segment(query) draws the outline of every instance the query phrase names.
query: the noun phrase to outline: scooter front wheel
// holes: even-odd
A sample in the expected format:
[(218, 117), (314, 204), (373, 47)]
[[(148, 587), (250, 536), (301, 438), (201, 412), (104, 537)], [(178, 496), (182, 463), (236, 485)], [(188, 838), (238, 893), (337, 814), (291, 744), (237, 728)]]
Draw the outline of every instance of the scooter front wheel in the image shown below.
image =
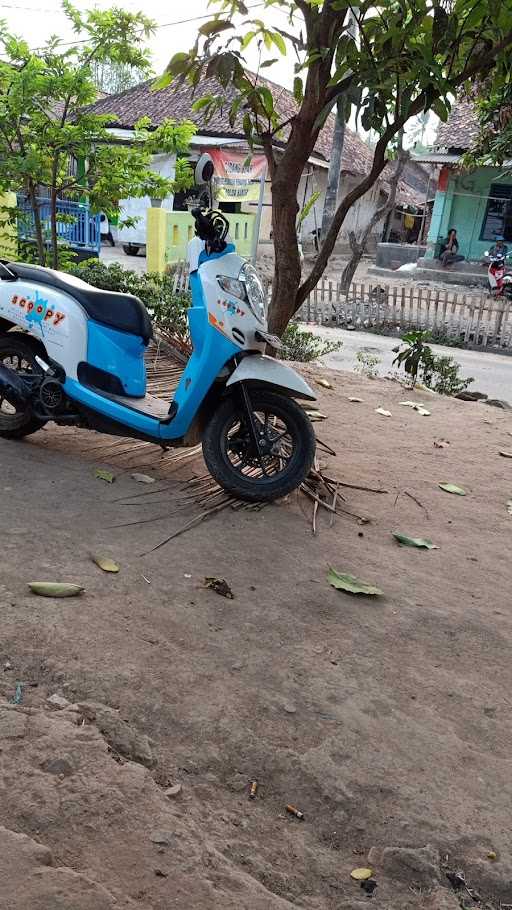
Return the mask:
[(314, 461), (316, 441), (312, 425), (304, 411), (295, 400), (271, 391), (251, 389), (246, 401), (241, 394), (235, 394), (222, 401), (207, 425), (203, 437), (202, 445), (205, 462), (214, 479), (228, 492), (241, 499), (254, 502), (276, 500), (296, 489), (308, 475)]

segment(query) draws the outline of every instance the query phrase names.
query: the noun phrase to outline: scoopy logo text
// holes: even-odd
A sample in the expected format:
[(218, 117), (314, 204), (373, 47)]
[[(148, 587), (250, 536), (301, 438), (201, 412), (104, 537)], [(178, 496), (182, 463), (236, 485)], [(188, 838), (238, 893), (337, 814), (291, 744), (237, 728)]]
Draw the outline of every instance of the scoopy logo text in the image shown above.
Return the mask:
[(11, 299), (12, 306), (18, 306), (25, 311), (25, 318), (27, 322), (34, 324), (34, 323), (49, 324), (55, 327), (59, 326), (66, 317), (64, 314), (51, 308), (46, 300), (36, 290), (35, 300), (29, 297), (14, 295)]

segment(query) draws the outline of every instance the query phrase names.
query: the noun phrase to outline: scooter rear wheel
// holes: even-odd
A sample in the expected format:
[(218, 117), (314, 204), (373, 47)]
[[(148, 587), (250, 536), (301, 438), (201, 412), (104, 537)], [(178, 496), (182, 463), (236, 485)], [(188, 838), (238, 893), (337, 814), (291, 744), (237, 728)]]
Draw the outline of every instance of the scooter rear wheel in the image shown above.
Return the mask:
[(312, 425), (304, 411), (292, 398), (265, 390), (250, 390), (252, 425), (242, 396), (234, 394), (222, 402), (207, 425), (202, 441), (203, 453), (207, 467), (214, 478), (226, 491), (241, 499), (254, 502), (280, 499), (301, 485), (312, 467), (315, 455), (316, 439)]
[[(30, 344), (23, 340), (23, 335), (17, 332), (12, 332), (0, 338), (0, 364), (21, 374), (43, 374), (42, 370), (35, 358), (35, 352)], [(41, 429), (45, 422), (34, 416), (30, 406), (22, 410), (18, 410), (16, 406), (0, 394), (0, 437), (8, 439), (20, 439)]]

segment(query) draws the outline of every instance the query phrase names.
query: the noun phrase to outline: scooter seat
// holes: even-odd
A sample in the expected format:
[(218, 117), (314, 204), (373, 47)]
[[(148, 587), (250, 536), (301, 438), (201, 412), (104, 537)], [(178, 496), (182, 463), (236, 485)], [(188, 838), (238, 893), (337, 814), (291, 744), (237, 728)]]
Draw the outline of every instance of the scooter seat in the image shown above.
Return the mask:
[(141, 337), (147, 346), (153, 335), (152, 325), (146, 309), (142, 302), (133, 295), (104, 290), (93, 287), (80, 279), (65, 273), (35, 265), (9, 262), (7, 267), (20, 278), (60, 290), (72, 297), (81, 305), (91, 319), (104, 325)]

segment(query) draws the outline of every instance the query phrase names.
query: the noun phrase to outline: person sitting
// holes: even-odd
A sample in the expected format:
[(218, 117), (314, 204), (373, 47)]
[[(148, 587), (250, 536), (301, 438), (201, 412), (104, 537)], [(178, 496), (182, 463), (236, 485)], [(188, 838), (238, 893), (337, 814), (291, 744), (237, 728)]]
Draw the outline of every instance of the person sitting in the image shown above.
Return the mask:
[(495, 244), (491, 247), (486, 255), (486, 260), (501, 257), (506, 258), (508, 255), (508, 248), (504, 242), (504, 237), (501, 235), (497, 235), (495, 238)]
[(447, 267), (453, 264), (453, 263), (462, 261), (466, 258), (458, 253), (459, 248), (459, 244), (457, 240), (457, 232), (455, 228), (450, 228), (447, 239), (442, 243), (439, 256), (441, 262), (443, 267)]

